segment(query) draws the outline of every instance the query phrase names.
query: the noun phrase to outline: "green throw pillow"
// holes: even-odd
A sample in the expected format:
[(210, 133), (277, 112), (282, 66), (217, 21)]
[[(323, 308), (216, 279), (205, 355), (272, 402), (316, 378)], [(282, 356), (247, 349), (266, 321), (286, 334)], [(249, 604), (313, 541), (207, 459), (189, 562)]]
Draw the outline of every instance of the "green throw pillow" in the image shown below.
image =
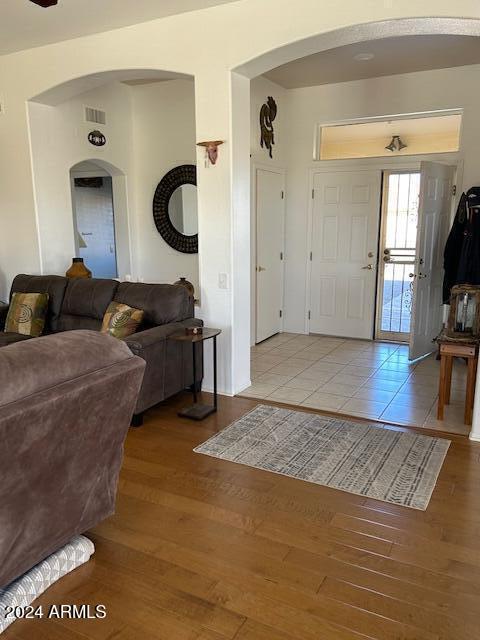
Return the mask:
[(101, 332), (111, 335), (117, 338), (123, 338), (136, 332), (143, 318), (143, 311), (118, 302), (111, 302), (106, 311), (103, 320)]
[(49, 297), (48, 293), (14, 293), (12, 297), (7, 316), (4, 331), (11, 332), (37, 337), (43, 333), (48, 306)]

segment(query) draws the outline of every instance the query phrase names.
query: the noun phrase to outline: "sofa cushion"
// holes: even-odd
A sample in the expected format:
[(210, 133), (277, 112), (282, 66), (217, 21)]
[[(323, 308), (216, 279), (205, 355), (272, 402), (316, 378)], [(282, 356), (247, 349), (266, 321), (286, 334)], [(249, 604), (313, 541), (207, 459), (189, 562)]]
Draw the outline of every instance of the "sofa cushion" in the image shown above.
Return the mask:
[(10, 332), (17, 333), (34, 337), (38, 337), (43, 333), (48, 305), (48, 293), (21, 293), (15, 292), (12, 297), (5, 323), (5, 332)]
[(158, 284), (149, 284), (124, 282), (119, 284), (114, 300), (144, 311), (143, 323), (146, 328), (184, 320), (193, 316), (193, 299), (183, 285)]
[(61, 308), (67, 283), (67, 278), (60, 276), (51, 275), (41, 276), (20, 274), (15, 277), (13, 281), (10, 294), (10, 298), (16, 293), (48, 293), (49, 297), (49, 303), (44, 332), (45, 333), (58, 331), (58, 321)]
[(17, 333), (9, 332), (0, 332), (0, 347), (7, 346), (14, 343), (30, 339), (32, 336)]
[(0, 350), (0, 407), (28, 396), (61, 384), (67, 380), (80, 379), (87, 374), (132, 358), (132, 352), (124, 342), (96, 332), (84, 331), (76, 331), (45, 336), (30, 340), (27, 344), (13, 344)]
[(119, 339), (129, 336), (136, 332), (141, 323), (143, 316), (143, 311), (118, 302), (111, 302), (108, 307), (103, 319), (101, 331)]
[(69, 280), (66, 290), (58, 324), (58, 331), (64, 331), (80, 329), (100, 330), (103, 318), (107, 308), (113, 298), (118, 286), (118, 282), (114, 280), (104, 279), (75, 278)]

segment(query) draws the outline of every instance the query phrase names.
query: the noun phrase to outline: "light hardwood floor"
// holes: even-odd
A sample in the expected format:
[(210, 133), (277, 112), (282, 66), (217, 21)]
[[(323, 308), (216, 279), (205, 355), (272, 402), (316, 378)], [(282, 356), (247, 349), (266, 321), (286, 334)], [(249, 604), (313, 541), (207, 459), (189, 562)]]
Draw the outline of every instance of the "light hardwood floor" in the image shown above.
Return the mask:
[(53, 603), (104, 604), (108, 610), (106, 620), (62, 620), (16, 621), (1, 640), (230, 640), (441, 640), (474, 640), (480, 637), (480, 447), (459, 436), (451, 436), (452, 443), (427, 512), (403, 508), (193, 453), (194, 447), (259, 403), (245, 398), (220, 398), (219, 413), (198, 424), (175, 416), (178, 408), (191, 400), (186, 394), (148, 413), (144, 427), (129, 432), (121, 478), (116, 515), (89, 532), (97, 551), (89, 563), (62, 579), (36, 602), (46, 607)]

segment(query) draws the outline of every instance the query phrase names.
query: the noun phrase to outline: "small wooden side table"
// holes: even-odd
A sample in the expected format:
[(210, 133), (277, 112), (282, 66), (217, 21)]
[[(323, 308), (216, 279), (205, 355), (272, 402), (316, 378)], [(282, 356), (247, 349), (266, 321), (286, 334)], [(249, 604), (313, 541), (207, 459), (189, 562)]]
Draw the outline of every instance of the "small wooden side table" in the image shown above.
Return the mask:
[(450, 341), (439, 341), (440, 347), (440, 370), (439, 393), (437, 416), (438, 420), (444, 420), (444, 405), (450, 403), (450, 395), (453, 357), (459, 357), (467, 359), (468, 364), (466, 394), (465, 403), (464, 422), (467, 426), (472, 424), (473, 408), (478, 358), (478, 343), (466, 343)]
[[(192, 344), (193, 360), (193, 404), (181, 410), (177, 415), (199, 421), (217, 411), (217, 345), (216, 338), (221, 333), (221, 329), (207, 328), (204, 327), (202, 334), (188, 334), (181, 332), (170, 335), (168, 339), (183, 342), (189, 342)], [(213, 396), (213, 405), (202, 404), (197, 401), (196, 378), (197, 365), (196, 358), (196, 344), (207, 340), (213, 338), (213, 381), (214, 385)]]

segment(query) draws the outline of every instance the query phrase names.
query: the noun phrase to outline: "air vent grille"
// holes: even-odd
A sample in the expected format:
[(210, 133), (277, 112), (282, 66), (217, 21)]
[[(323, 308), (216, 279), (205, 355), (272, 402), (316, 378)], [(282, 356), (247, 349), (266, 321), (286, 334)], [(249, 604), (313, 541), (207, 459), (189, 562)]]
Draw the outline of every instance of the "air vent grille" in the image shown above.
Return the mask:
[(85, 106), (85, 120), (88, 122), (104, 125), (106, 124), (106, 115), (105, 111)]

